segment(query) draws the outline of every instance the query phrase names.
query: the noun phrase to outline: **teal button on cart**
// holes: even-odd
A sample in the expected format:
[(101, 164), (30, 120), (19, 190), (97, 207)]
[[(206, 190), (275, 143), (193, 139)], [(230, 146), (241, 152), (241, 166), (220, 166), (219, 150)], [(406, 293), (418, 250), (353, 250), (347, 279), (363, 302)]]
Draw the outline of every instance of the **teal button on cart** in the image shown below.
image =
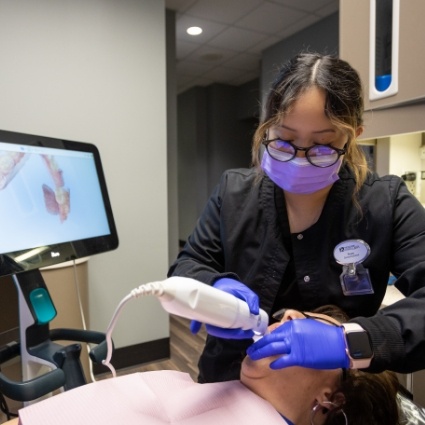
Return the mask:
[(40, 325), (48, 323), (55, 317), (57, 313), (49, 294), (46, 289), (42, 288), (38, 288), (33, 290), (30, 294), (30, 300), (36, 316), (37, 322)]

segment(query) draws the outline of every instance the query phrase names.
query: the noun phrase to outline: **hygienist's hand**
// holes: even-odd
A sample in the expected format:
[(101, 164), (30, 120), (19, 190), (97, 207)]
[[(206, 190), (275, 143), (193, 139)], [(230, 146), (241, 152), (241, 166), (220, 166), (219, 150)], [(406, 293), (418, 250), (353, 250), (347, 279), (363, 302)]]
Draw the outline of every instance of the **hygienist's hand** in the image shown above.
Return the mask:
[[(259, 298), (252, 290), (242, 283), (234, 279), (228, 278), (221, 278), (216, 281), (213, 286), (219, 289), (231, 294), (247, 303), (251, 313), (255, 315), (259, 315)], [(225, 329), (206, 324), (206, 330), (210, 335), (222, 338), (231, 339), (251, 339), (254, 335), (253, 330), (232, 329)], [(197, 321), (191, 321), (190, 328), (191, 332), (195, 334), (200, 330), (202, 323)]]
[(281, 356), (269, 364), (272, 369), (279, 369), (292, 366), (298, 366), (319, 369), (329, 369), (348, 368), (350, 363), (349, 358), (346, 352), (346, 345), (343, 327), (333, 326), (311, 319), (294, 319), (284, 323), (252, 345), (247, 349), (247, 353), (251, 359), (256, 360), (273, 356)]

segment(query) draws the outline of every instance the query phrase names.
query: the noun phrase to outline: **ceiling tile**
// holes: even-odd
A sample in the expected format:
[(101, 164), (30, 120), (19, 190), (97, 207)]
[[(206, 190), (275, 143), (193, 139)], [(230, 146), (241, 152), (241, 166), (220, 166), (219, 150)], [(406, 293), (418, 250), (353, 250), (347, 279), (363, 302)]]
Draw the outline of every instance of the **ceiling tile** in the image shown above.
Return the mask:
[(176, 66), (177, 70), (178, 73), (187, 76), (200, 76), (204, 74), (210, 70), (214, 67), (214, 65), (202, 63), (200, 62), (190, 61), (184, 60), (186, 61), (178, 62)]
[(285, 27), (292, 24), (303, 17), (303, 13), (286, 7), (271, 3), (264, 3), (253, 12), (249, 14), (236, 23), (237, 26), (266, 34), (272, 35), (279, 31), (282, 31)]
[(177, 91), (179, 94), (195, 86), (200, 86), (202, 87), (210, 85), (214, 83), (214, 79), (207, 78), (203, 77), (198, 77), (200, 78), (192, 78), (180, 81), (178, 79), (177, 86)]
[(179, 86), (188, 85), (192, 84), (195, 79), (191, 76), (187, 75), (179, 74), (177, 80), (178, 87)]
[(263, 34), (243, 29), (233, 27), (229, 27), (229, 28), (222, 32), (211, 40), (209, 44), (215, 47), (231, 49), (240, 52), (242, 52), (252, 47), (258, 43), (266, 39), (268, 37)]
[(165, 3), (166, 8), (171, 10), (178, 11), (182, 11), (186, 9), (193, 4), (198, 0), (166, 0)]
[(332, 3), (338, 3), (340, 0), (295, 0), (297, 1), (291, 0), (274, 0), (275, 2), (283, 5), (292, 8), (304, 11), (311, 13), (315, 13), (319, 9)]
[(267, 36), (267, 38), (258, 43), (254, 45), (246, 51), (246, 53), (261, 54), (263, 50), (279, 42), (282, 38), (276, 35), (272, 35), (274, 36)]
[(278, 35), (278, 36), (281, 40), (287, 38), (320, 20), (321, 18), (318, 17), (314, 15), (304, 15), (306, 16), (292, 25), (286, 28), (282, 31), (276, 34)]
[(236, 78), (241, 76), (245, 72), (240, 70), (236, 70), (232, 68), (226, 68), (225, 66), (221, 66), (215, 68), (204, 74), (204, 78), (208, 78), (220, 83), (231, 84), (231, 81)]
[(214, 80), (208, 79), (209, 78), (196, 77), (198, 78), (180, 76), (177, 80), (177, 93), (179, 94), (184, 92), (192, 87), (197, 86), (199, 86), (204, 87), (214, 83)]
[(193, 16), (223, 23), (230, 24), (243, 17), (261, 4), (264, 0), (231, 0), (233, 1), (225, 0), (199, 0), (190, 7), (190, 8), (186, 10), (187, 13)]
[(332, 1), (332, 2), (325, 6), (315, 11), (315, 15), (316, 14), (323, 17), (329, 16), (329, 15), (338, 11), (339, 9), (339, 2), (337, 1)]
[(199, 48), (199, 43), (188, 42), (184, 41), (179, 41), (176, 46), (176, 58), (179, 60), (184, 58), (195, 51), (195, 50)]
[(199, 61), (207, 63), (211, 63), (211, 66), (215, 66), (224, 62), (234, 57), (236, 53), (233, 51), (225, 49), (219, 49), (212, 46), (204, 45), (198, 49), (187, 57), (188, 60), (193, 61)]
[(242, 53), (235, 56), (224, 63), (224, 66), (231, 68), (248, 71), (254, 71), (258, 73), (260, 69), (260, 62), (261, 58), (260, 55), (256, 55)]

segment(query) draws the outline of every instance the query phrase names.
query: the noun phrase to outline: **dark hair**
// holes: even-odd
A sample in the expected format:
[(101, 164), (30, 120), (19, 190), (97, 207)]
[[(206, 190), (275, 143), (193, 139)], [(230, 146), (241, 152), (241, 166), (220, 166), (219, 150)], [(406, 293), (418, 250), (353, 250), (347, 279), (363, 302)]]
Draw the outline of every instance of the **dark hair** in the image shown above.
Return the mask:
[[(345, 378), (329, 400), (335, 404), (342, 407), (330, 411), (327, 416), (324, 425), (345, 425), (345, 419), (339, 410), (343, 410), (347, 418), (349, 425), (399, 425), (399, 414), (397, 396), (400, 386), (397, 376), (394, 372), (386, 371), (379, 373), (369, 373), (354, 369), (346, 370)], [(347, 321), (348, 317), (343, 310), (336, 306), (332, 305), (326, 305), (316, 309), (313, 312), (330, 316), (342, 323)]]
[[(340, 387), (333, 395), (332, 400), (338, 405), (342, 404), (342, 408), (346, 415), (350, 425), (399, 425), (399, 412), (397, 400), (397, 395), (400, 385), (395, 373), (388, 371), (375, 374), (364, 372), (357, 370), (348, 370), (346, 379), (342, 382)], [(340, 425), (345, 424), (345, 420), (342, 414), (336, 408), (328, 414), (324, 425)]]
[(260, 155), (262, 143), (269, 128), (278, 123), (280, 119), (288, 113), (296, 100), (309, 88), (314, 86), (324, 90), (326, 95), (325, 114), (335, 126), (345, 132), (348, 137), (347, 153), (344, 157), (344, 162), (348, 164), (353, 171), (356, 181), (356, 187), (355, 194), (357, 194), (365, 180), (368, 170), (367, 161), (362, 151), (356, 142), (356, 134), (363, 124), (363, 114), (364, 110), (362, 85), (358, 73), (345, 61), (334, 56), (315, 53), (300, 53), (285, 64), (281, 69), (270, 90), (261, 122), (255, 133), (252, 148), (252, 164), (257, 167), (260, 173)]

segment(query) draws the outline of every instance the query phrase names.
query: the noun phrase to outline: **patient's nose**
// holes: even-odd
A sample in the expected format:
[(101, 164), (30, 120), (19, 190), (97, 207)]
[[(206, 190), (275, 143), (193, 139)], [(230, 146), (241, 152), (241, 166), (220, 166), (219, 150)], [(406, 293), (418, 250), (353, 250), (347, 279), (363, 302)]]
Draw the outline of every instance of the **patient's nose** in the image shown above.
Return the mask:
[(273, 317), (277, 320), (279, 320), (279, 322), (272, 323), (268, 328), (270, 332), (271, 331), (275, 329), (287, 321), (295, 319), (304, 318), (306, 318), (304, 314), (297, 310), (291, 309), (282, 309), (273, 314)]
[(282, 316), (281, 322), (285, 322), (289, 320), (306, 318), (305, 317), (305, 315), (299, 311), (297, 310), (291, 309), (287, 309), (284, 313), (283, 318)]

